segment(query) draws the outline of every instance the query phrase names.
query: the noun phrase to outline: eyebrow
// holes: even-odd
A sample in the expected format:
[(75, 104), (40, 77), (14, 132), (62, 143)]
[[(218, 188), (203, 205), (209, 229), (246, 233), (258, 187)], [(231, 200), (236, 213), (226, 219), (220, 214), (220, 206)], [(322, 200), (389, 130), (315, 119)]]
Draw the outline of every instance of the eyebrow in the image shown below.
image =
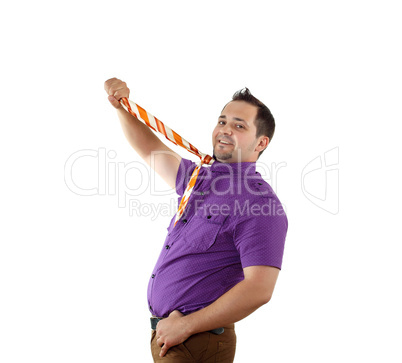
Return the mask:
[[(233, 117), (234, 120), (238, 121), (243, 122), (248, 125), (247, 121), (246, 121), (243, 119), (237, 117)], [(226, 119), (226, 116), (225, 115), (221, 115), (220, 117), (219, 115), (219, 118), (223, 118)]]

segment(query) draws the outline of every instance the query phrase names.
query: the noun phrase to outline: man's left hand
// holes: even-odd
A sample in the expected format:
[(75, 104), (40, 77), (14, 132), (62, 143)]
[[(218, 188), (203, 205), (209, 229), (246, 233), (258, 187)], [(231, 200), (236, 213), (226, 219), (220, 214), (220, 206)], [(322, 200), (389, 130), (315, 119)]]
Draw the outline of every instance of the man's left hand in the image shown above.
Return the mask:
[(161, 347), (160, 357), (163, 357), (171, 347), (175, 346), (183, 342), (190, 336), (187, 331), (187, 328), (183, 319), (183, 315), (178, 310), (174, 310), (169, 316), (169, 317), (159, 321), (156, 327), (156, 331), (157, 345)]

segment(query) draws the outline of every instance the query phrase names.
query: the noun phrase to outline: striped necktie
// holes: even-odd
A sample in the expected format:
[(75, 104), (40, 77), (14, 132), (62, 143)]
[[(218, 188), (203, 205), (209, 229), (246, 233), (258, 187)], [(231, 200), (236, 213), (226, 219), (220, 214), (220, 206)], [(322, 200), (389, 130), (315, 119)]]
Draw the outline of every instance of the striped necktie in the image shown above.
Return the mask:
[(127, 98), (123, 97), (120, 101), (125, 110), (148, 126), (156, 132), (163, 134), (167, 139), (177, 145), (181, 146), (201, 159), (200, 163), (196, 167), (192, 174), (189, 182), (184, 193), (176, 213), (174, 227), (183, 214), (197, 179), (201, 166), (204, 164), (212, 165), (215, 160), (209, 155), (203, 153), (162, 122), (144, 109)]

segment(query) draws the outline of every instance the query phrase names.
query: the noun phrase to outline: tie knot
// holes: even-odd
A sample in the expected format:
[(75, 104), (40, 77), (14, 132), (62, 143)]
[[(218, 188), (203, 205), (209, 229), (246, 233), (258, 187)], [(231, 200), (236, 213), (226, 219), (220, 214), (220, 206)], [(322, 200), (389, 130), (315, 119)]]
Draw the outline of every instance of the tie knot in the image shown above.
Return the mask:
[(208, 155), (205, 155), (201, 160), (201, 164), (209, 164), (212, 159), (212, 157)]

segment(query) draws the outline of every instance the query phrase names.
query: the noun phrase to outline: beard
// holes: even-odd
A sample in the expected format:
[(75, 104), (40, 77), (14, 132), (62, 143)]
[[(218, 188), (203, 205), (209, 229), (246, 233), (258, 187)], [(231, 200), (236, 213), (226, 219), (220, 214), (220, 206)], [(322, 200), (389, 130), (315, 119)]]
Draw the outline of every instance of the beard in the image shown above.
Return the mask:
[(220, 160), (227, 160), (232, 158), (232, 154), (231, 152), (221, 153), (218, 152), (214, 154), (215, 158), (218, 158)]
[(216, 161), (216, 159), (223, 160), (227, 160), (232, 158), (233, 152), (231, 151), (224, 151), (226, 152), (220, 151), (218, 150), (218, 146), (216, 146), (214, 150), (213, 156)]

